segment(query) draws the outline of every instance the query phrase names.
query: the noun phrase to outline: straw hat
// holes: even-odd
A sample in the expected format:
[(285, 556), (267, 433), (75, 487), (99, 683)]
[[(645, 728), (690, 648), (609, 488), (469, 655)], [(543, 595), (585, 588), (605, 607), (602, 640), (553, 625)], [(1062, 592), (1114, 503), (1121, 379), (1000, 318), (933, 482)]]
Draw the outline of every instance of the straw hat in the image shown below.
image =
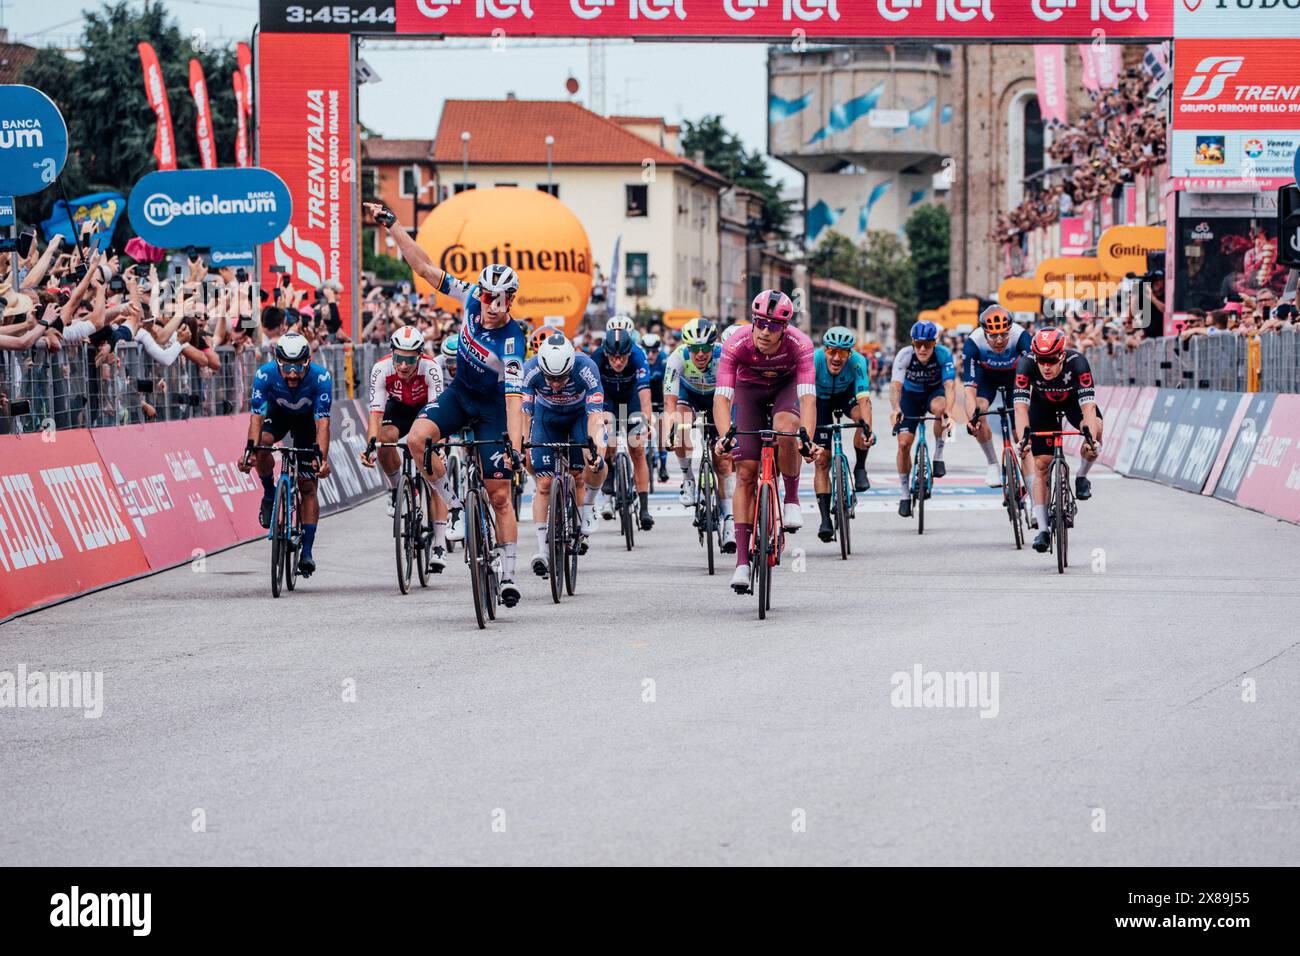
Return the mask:
[(34, 303), (30, 296), (20, 292), (14, 294), (10, 281), (0, 283), (0, 298), (4, 298), (4, 317), (8, 317), (25, 314), (33, 308)]

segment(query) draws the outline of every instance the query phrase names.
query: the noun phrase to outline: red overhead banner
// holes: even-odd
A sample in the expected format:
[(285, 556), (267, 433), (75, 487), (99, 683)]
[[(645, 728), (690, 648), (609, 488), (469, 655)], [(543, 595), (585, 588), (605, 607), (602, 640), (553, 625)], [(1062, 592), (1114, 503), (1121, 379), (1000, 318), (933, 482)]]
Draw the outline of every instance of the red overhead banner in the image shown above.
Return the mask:
[(152, 45), (142, 41), (137, 47), (142, 65), (146, 95), (150, 106), (156, 117), (156, 136), (153, 150), (159, 170), (173, 170), (177, 169), (174, 135), (164, 79), (158, 57)]
[(396, 0), (397, 33), (464, 35), (550, 36), (723, 37), (768, 38), (788, 43), (797, 29), (809, 38), (874, 39), (897, 37), (942, 40), (1072, 39), (1091, 40), (1098, 29), (1112, 38), (1171, 38), (1176, 0), (567, 0)]
[(189, 62), (189, 86), (195, 101), (196, 111), (195, 127), (201, 162), (203, 169), (213, 169), (217, 167), (216, 148), (206, 83), (202, 66), (197, 59), (191, 58)]
[(249, 157), (247, 128), (246, 105), (248, 98), (243, 74), (237, 71), (232, 74), (232, 80), (236, 104), (236, 167), (246, 167), (250, 165)]
[(267, 288), (279, 285), (280, 275), (268, 271), (271, 265), (283, 266), (296, 286), (317, 289), (327, 280), (336, 280), (343, 288), (337, 300), (344, 330), (351, 333), (353, 259), (356, 247), (352, 229), (356, 200), (352, 145), (355, 126), (352, 104), (351, 38), (344, 34), (260, 34), (259, 61), (276, 64), (274, 69), (259, 70), (259, 165), (280, 175), (294, 197), (291, 224), (262, 252), (263, 284)]
[(23, 437), (0, 437), (0, 621), (13, 613), (147, 572), (150, 568), (127, 512), (87, 430), (58, 432), (55, 441), (43, 441), (43, 432)]

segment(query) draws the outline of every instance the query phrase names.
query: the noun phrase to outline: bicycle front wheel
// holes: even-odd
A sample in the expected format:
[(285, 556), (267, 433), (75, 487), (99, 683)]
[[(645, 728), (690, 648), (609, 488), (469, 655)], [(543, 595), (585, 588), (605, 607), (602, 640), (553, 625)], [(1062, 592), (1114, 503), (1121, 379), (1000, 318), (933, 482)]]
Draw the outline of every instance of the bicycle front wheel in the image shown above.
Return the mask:
[(568, 517), (564, 537), (566, 558), (564, 565), (564, 581), (567, 594), (573, 596), (576, 589), (581, 532), (581, 518), (578, 508), (575, 489), (571, 483), (568, 488), (566, 511)]
[(404, 473), (399, 475), (393, 521), (393, 531), (398, 583), (400, 592), (404, 595), (409, 593), (413, 560), (411, 525), (413, 518), (413, 488), (407, 475)]
[(552, 482), (548, 511), (548, 576), (553, 603), (560, 604), (563, 588), (564, 567), (566, 558), (566, 533), (564, 516), (566, 504), (565, 497), (566, 485), (558, 475)]
[(284, 566), (285, 584), (290, 592), (295, 589), (297, 577), (297, 554), (301, 545), (300, 502), (297, 492), (291, 488), (286, 488), (286, 497), (289, 504), (285, 512), (285, 530)]
[(635, 499), (635, 482), (630, 457), (623, 452), (617, 458), (618, 468), (616, 483), (616, 496), (627, 551), (633, 550), (635, 537), (635, 520), (633, 503)]
[(1009, 448), (1004, 450), (1002, 466), (1003, 480), (1004, 502), (1013, 531), (1013, 539), (1017, 550), (1023, 549), (1024, 539), (1024, 523), (1021, 511), (1021, 499), (1023, 491), (1020, 485), (1019, 472), (1013, 451)]
[(428, 587), (433, 546), (432, 542), (433, 512), (432, 492), (427, 482), (417, 478), (414, 482), (416, 503), (420, 506), (416, 509), (415, 534), (415, 554), (418, 576), (421, 587)]
[(927, 447), (923, 442), (918, 453), (916, 471), (916, 489), (918, 525), (918, 534), (923, 534), (925, 502), (928, 496), (930, 487), (930, 465)]
[(1068, 480), (1063, 463), (1053, 462), (1050, 470), (1051, 518), (1054, 549), (1056, 553), (1058, 573), (1063, 575), (1067, 562), (1068, 539), (1066, 485)]
[(288, 550), (288, 504), (287, 485), (278, 482), (275, 493), (271, 540), (271, 582), (273, 598), (278, 598), (281, 593), (283, 576), (285, 569), (285, 554)]
[(759, 606), (759, 620), (765, 619), (767, 610), (770, 605), (771, 565), (774, 508), (772, 502), (772, 486), (761, 483), (756, 507), (757, 523), (754, 532), (757, 537), (756, 547), (757, 566), (754, 570), (757, 577), (757, 591)]
[[(697, 493), (703, 501), (703, 507), (696, 510), (701, 522), (700, 532), (706, 548), (708, 575), (715, 575), (715, 551), (716, 535), (720, 532), (717, 527), (719, 511), (715, 480), (710, 470), (701, 469), (700, 478), (700, 489)], [(720, 542), (716, 545), (720, 549)]]
[(486, 560), (479, 513), (479, 501), (477, 495), (471, 494), (464, 501), (465, 536), (464, 541), (467, 561), (470, 573), (471, 587), (476, 619), (479, 629), (485, 629), (488, 618), (487, 574), (484, 565)]
[(837, 456), (832, 490), (836, 531), (839, 541), (842, 560), (847, 560), (851, 552), (848, 498), (848, 463), (844, 455)]

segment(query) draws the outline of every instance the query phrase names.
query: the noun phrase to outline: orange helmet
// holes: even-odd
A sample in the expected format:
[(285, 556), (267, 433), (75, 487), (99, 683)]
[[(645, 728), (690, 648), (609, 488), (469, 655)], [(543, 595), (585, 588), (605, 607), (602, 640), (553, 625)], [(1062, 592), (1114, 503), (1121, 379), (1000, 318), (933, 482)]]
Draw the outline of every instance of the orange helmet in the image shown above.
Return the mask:
[(980, 324), (986, 333), (996, 335), (1009, 333), (1011, 328), (1012, 320), (1010, 313), (1003, 307), (999, 305), (991, 305), (980, 314)]
[(543, 341), (556, 331), (552, 326), (542, 325), (532, 331), (529, 336), (529, 348), (535, 353)]

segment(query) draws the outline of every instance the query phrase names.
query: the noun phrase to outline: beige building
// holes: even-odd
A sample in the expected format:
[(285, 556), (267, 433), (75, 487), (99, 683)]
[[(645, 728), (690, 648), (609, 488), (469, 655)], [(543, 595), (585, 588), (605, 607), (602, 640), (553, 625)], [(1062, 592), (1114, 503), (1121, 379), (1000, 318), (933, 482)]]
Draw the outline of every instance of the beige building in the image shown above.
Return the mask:
[(432, 150), (437, 195), (441, 200), (466, 188), (513, 186), (551, 191), (580, 218), (588, 234), (598, 283), (611, 271), (614, 245), (621, 235), (619, 308), (625, 311), (689, 309), (716, 316), (720, 305), (719, 220), (720, 194), (731, 185), (721, 175), (678, 153), (678, 128), (657, 117), (604, 117), (568, 101), (534, 101), (509, 98), (495, 101), (449, 100), (445, 103)]

